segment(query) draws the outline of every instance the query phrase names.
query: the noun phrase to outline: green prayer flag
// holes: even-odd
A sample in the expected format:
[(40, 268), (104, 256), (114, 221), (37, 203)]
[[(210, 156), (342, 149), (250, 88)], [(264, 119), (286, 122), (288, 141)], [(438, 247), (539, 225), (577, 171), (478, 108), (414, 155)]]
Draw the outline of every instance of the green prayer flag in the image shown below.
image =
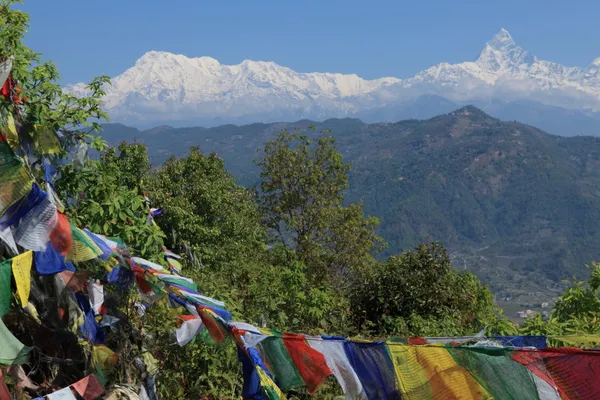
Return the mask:
[(269, 337), (260, 343), (267, 360), (272, 369), (275, 381), (281, 389), (286, 390), (304, 386), (304, 383), (297, 369), (291, 359), (281, 337)]
[(15, 365), (27, 363), (29, 359), (29, 353), (31, 349), (22, 343), (10, 332), (1, 319), (0, 320), (0, 365)]
[(504, 348), (485, 348), (481, 347), (463, 348), (447, 346), (447, 349), (457, 364), (469, 372), (480, 385), (496, 399), (512, 398), (513, 399), (524, 399), (539, 400), (536, 384), (526, 367), (515, 362), (511, 357), (512, 350)]
[(0, 318), (6, 314), (10, 311), (11, 293), (11, 260), (6, 260), (0, 264)]

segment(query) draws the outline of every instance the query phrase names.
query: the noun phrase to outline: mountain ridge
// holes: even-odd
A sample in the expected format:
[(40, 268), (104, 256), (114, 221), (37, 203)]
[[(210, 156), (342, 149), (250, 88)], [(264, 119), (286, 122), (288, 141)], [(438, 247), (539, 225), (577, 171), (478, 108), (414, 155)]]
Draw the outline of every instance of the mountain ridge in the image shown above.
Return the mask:
[[(600, 56), (586, 67), (570, 67), (539, 59), (517, 45), (507, 31), (502, 29), (484, 46), (476, 60), (456, 64), (440, 63), (424, 70), (407, 79), (389, 77), (367, 80), (353, 74), (319, 73), (301, 73), (269, 61), (245, 60), (236, 65), (225, 65), (210, 57), (191, 58), (166, 52), (150, 51), (137, 60), (134, 66), (113, 79), (104, 99), (105, 108), (114, 120), (131, 124), (152, 124), (157, 122), (174, 125), (181, 121), (211, 125), (218, 123), (310, 119), (322, 120), (331, 117), (357, 117), (372, 122), (385, 118), (395, 120), (415, 116), (431, 116), (471, 102), (486, 110), (488, 103), (508, 104), (521, 101), (535, 102), (538, 107), (556, 107), (587, 116), (595, 132), (580, 132), (600, 134)], [(86, 93), (85, 84), (67, 85), (66, 90), (78, 95)], [(552, 132), (566, 134), (580, 133), (575, 125), (572, 132)], [(435, 99), (442, 99), (449, 104), (443, 109), (442, 101)]]

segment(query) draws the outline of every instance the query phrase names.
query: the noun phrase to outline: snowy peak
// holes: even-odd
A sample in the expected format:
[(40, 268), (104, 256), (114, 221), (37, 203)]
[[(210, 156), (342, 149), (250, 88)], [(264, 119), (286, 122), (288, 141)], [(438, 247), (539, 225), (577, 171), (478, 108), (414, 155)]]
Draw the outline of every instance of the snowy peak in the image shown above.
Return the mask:
[(508, 31), (502, 28), (486, 45), (482, 51), (476, 63), (484, 69), (489, 71), (496, 72), (504, 70), (511, 70), (517, 68), (523, 64), (530, 64), (534, 62), (534, 58), (530, 56), (528, 52), (517, 46)]
[(509, 32), (503, 28), (492, 38), (492, 40), (487, 43), (490, 47), (498, 50), (502, 50), (504, 49), (509, 50), (517, 45), (512, 38)]

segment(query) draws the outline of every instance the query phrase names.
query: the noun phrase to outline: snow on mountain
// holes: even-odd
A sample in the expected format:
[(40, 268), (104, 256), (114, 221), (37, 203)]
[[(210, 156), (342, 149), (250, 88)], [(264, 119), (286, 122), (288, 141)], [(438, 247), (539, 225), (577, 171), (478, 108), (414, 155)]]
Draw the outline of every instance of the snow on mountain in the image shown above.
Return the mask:
[[(237, 65), (224, 65), (209, 57), (191, 58), (166, 52), (151, 51), (142, 56), (133, 67), (113, 79), (104, 101), (104, 106), (114, 120), (132, 122), (208, 120), (218, 118), (222, 121), (315, 118), (370, 115), (390, 107), (401, 107), (422, 96), (438, 96), (457, 103), (501, 101), (505, 102), (532, 101), (548, 106), (595, 112), (600, 111), (600, 57), (584, 68), (563, 66), (559, 64), (538, 59), (516, 45), (509, 33), (502, 28), (485, 46), (476, 61), (455, 64), (441, 63), (404, 80), (391, 77), (367, 81), (355, 75), (327, 73), (300, 73), (272, 62), (246, 60)], [(85, 84), (68, 85), (66, 90), (79, 95), (86, 93)]]

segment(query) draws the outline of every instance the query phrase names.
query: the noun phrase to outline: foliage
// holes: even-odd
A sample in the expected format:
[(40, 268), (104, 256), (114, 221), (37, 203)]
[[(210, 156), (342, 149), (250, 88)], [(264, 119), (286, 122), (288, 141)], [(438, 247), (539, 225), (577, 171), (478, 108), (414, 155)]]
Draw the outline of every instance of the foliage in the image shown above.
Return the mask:
[[(442, 245), (435, 243), (422, 243), (412, 251), (388, 258), (361, 276), (353, 295), (353, 310), (357, 319), (363, 328), (379, 334), (445, 336), (472, 334), (491, 324), (496, 324), (501, 311), (494, 305), (492, 295), (488, 288), (482, 285), (474, 275), (468, 272), (458, 272), (453, 269), (448, 254)], [(499, 330), (499, 325), (494, 327)]]
[(352, 272), (365, 268), (373, 264), (373, 252), (379, 249), (381, 242), (374, 229), (378, 222), (376, 218), (364, 217), (361, 204), (343, 206), (344, 192), (348, 187), (347, 174), (351, 166), (344, 163), (341, 154), (336, 151), (334, 137), (320, 136), (313, 142), (298, 131), (291, 133), (284, 130), (277, 138), (265, 144), (263, 156), (257, 163), (261, 170), (261, 188), (259, 200), (268, 227), (275, 232), (280, 243), (296, 250), (299, 260), (306, 264), (310, 283), (317, 285), (326, 284), (338, 286), (346, 286)]
[(155, 260), (164, 245), (165, 234), (155, 225), (147, 223), (148, 210), (143, 197), (139, 196), (133, 183), (138, 178), (138, 172), (123, 167), (127, 165), (137, 165), (140, 154), (146, 155), (145, 148), (134, 145), (120, 148), (121, 152), (117, 153), (113, 147), (102, 153), (100, 161), (87, 160), (81, 169), (71, 164), (61, 165), (59, 178), (56, 183), (59, 196), (66, 201), (66, 209), (72, 223), (83, 227), (87, 227), (94, 232), (123, 239), (143, 256)]
[(287, 249), (280, 245), (276, 245), (269, 253), (268, 262), (264, 264), (255, 280), (248, 286), (244, 301), (244, 315), (254, 321), (258, 321), (261, 316), (265, 319), (268, 326), (283, 330), (318, 334), (327, 333), (347, 334), (351, 328), (349, 318), (349, 303), (347, 298), (334, 290), (331, 286), (323, 285), (317, 286), (310, 283), (307, 266), (299, 259), (297, 253), (291, 249)]
[(179, 159), (171, 158), (146, 180), (144, 188), (155, 203), (160, 205), (166, 215), (158, 220), (161, 227), (169, 236), (166, 244), (176, 249), (181, 248), (184, 243), (192, 247), (200, 265), (216, 268), (222, 265), (235, 263), (237, 269), (240, 263), (249, 259), (264, 250), (264, 229), (260, 223), (259, 214), (251, 192), (236, 184), (234, 178), (225, 170), (222, 159), (213, 154), (206, 156), (201, 153), (198, 148), (192, 148), (188, 157)]
[(230, 342), (217, 346), (211, 341), (206, 332), (191, 343), (183, 347), (174, 344), (173, 331), (176, 327), (175, 321), (178, 315), (184, 314), (184, 309), (171, 309), (166, 303), (161, 301), (150, 309), (143, 321), (145, 330), (149, 339), (148, 344), (153, 353), (160, 363), (160, 372), (157, 383), (159, 398), (172, 399), (197, 398), (239, 398), (241, 391), (241, 368), (237, 356), (236, 347)]
[[(554, 336), (561, 335), (596, 335), (600, 333), (600, 264), (593, 262), (587, 266), (591, 273), (588, 279), (584, 281), (573, 280), (570, 287), (565, 290), (555, 303), (550, 317), (546, 321), (539, 315), (533, 318), (528, 318), (521, 330), (524, 334), (530, 334)], [(555, 345), (565, 345), (561, 342), (554, 342)]]

